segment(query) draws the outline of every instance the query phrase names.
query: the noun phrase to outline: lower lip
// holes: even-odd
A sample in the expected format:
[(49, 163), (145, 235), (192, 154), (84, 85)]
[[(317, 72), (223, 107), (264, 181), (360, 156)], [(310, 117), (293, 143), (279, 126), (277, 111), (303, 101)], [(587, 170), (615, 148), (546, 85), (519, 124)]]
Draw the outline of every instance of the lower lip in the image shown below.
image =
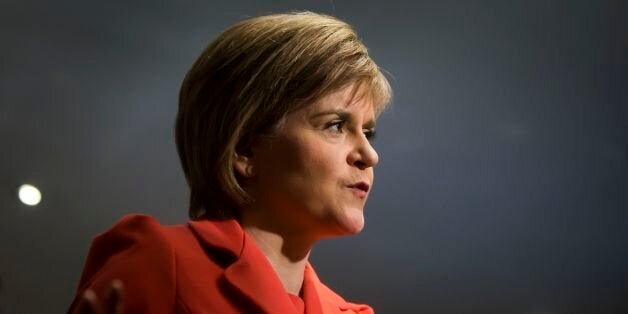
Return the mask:
[(368, 193), (367, 192), (363, 190), (358, 188), (352, 187), (351, 189), (353, 193), (357, 196), (361, 198), (365, 198), (366, 197)]

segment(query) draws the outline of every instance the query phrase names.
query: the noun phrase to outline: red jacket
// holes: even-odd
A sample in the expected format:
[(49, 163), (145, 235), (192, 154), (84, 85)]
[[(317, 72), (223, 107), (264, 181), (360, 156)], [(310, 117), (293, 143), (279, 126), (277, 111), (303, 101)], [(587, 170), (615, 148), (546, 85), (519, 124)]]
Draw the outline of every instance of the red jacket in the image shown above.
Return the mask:
[[(81, 278), (77, 294), (68, 312), (73, 314), (83, 292), (89, 287), (102, 297), (104, 290), (113, 279), (121, 279), (125, 286), (124, 301), (124, 313), (276, 313), (285, 314), (296, 313), (295, 306), (266, 258), (235, 220), (215, 221), (205, 220), (191, 221), (186, 225), (162, 226), (152, 217), (141, 215), (131, 215), (123, 218), (113, 228), (93, 240)], [(338, 313), (374, 313), (370, 307), (347, 302), (322, 283), (308, 263), (305, 270), (303, 286), (303, 297), (307, 314)]]

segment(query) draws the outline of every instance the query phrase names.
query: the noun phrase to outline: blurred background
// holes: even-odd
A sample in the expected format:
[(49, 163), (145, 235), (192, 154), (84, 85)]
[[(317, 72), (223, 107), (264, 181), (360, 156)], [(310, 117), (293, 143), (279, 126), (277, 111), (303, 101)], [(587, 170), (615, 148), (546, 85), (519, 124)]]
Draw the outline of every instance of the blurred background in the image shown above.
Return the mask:
[[(334, 15), (354, 25), (376, 62), (388, 72), (395, 92), (393, 107), (380, 118), (375, 145), (380, 155), (373, 192), (366, 209), (367, 229), (358, 236), (325, 241), (315, 248), (312, 261), (322, 279), (348, 299), (370, 303), (378, 313), (517, 313), (528, 314), (579, 313), (628, 313), (628, 6), (626, 1), (239, 1), (63, 1), (2, 0), (0, 12), (0, 313), (62, 313), (70, 305), (91, 239), (129, 212), (154, 215), (166, 224), (186, 222), (188, 192), (175, 149), (173, 129), (178, 90), (185, 73), (208, 42), (233, 23), (249, 16), (295, 10), (309, 10)], [(23, 204), (18, 197), (18, 186), (28, 183), (38, 187), (42, 201), (34, 207)]]

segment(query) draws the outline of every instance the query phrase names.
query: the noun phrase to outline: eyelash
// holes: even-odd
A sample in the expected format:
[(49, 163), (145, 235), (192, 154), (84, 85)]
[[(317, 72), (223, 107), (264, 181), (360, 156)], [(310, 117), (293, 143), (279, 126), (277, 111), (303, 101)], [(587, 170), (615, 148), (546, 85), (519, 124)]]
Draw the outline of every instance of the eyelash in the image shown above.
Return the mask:
[(328, 129), (330, 129), (337, 133), (341, 133), (343, 132), (343, 128), (346, 122), (345, 120), (335, 120), (330, 122), (326, 125), (327, 130)]
[[(336, 121), (332, 121), (326, 125), (327, 130), (328, 129), (333, 129), (334, 132), (339, 133), (343, 133), (343, 128), (346, 122), (345, 120), (334, 120)], [(364, 128), (363, 133), (368, 141), (373, 140), (375, 137), (376, 133), (374, 129), (365, 129)]]
[(374, 129), (365, 129), (363, 132), (368, 141), (373, 141), (371, 140), (375, 139), (377, 133), (376, 132)]

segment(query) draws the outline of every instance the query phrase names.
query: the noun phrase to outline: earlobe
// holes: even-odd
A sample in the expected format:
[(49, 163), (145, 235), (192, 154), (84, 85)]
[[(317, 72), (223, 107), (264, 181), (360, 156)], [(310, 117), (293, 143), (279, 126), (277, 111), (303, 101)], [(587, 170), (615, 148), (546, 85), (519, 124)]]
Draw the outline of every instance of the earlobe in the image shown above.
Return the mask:
[(255, 171), (254, 167), (252, 163), (252, 159), (248, 156), (242, 155), (236, 153), (235, 156), (234, 163), (234, 167), (237, 174), (243, 177), (248, 178), (252, 177), (255, 175)]

